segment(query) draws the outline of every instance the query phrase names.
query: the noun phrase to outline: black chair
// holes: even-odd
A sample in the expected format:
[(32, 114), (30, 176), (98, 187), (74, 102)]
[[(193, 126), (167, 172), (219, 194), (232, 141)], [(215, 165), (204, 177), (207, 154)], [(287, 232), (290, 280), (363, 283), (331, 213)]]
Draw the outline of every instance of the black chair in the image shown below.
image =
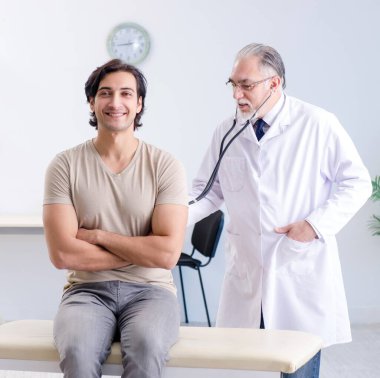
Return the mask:
[[(223, 227), (224, 223), (224, 214), (220, 209), (195, 224), (192, 234), (191, 241), (193, 248), (191, 255), (182, 252), (177, 265), (179, 267), (180, 279), (186, 323), (188, 323), (188, 319), (186, 301), (183, 281), (182, 272), (182, 267), (188, 267), (197, 270), (199, 277), (207, 319), (209, 328), (211, 325), (204, 289), (200, 268), (207, 266), (215, 255)], [(209, 259), (206, 262), (196, 259), (193, 256), (196, 251)]]

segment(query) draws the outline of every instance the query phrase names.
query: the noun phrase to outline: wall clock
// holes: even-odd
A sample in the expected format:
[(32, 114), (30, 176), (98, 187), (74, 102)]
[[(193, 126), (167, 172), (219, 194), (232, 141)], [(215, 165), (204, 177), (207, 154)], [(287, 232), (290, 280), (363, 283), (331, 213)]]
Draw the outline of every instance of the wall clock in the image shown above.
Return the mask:
[(150, 38), (148, 32), (141, 26), (135, 23), (124, 23), (115, 27), (110, 34), (107, 41), (107, 48), (111, 57), (120, 59), (128, 63), (135, 65), (143, 61), (149, 53), (150, 45)]

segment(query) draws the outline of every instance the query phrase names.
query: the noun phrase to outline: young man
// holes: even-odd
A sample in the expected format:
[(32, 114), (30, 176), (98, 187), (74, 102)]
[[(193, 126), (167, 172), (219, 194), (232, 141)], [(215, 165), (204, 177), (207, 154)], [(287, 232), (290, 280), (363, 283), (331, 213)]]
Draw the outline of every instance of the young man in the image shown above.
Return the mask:
[(59, 269), (68, 269), (68, 280), (54, 324), (54, 336), (61, 360), (60, 365), (65, 377), (79, 378), (100, 377), (102, 364), (107, 358), (115, 333), (120, 335), (124, 372), (122, 377), (145, 378), (161, 377), (169, 349), (177, 339), (179, 327), (179, 311), (170, 269), (176, 265), (183, 243), (187, 217), (187, 189), (183, 166), (169, 154), (134, 137), (134, 130), (140, 126), (146, 92), (146, 80), (139, 70), (118, 60), (113, 60), (94, 70), (86, 83), (85, 92), (92, 112), (90, 122), (98, 131), (95, 138), (57, 155), (48, 168), (46, 176), (44, 204), (44, 227), (51, 261)]
[[(285, 87), (285, 68), (281, 57), (274, 48), (258, 44), (250, 44), (238, 53), (229, 79), (237, 105), (237, 120), (235, 129), (224, 138), (234, 121), (232, 117), (224, 122), (215, 132), (212, 142), (193, 185), (193, 194), (195, 198), (202, 192), (220, 155), (220, 144), (227, 145), (235, 133), (242, 131), (224, 154), (214, 185), (205, 198), (190, 207), (190, 224), (215, 211), (224, 201), (230, 217), (227, 234), (226, 269), (217, 319), (217, 326), (299, 330), (319, 335), (326, 346), (351, 340), (349, 319), (335, 235), (352, 217), (371, 195), (371, 180), (351, 140), (334, 115), (322, 109), (286, 95), (283, 91)], [(319, 376), (319, 353), (308, 364), (290, 376), (314, 378)]]

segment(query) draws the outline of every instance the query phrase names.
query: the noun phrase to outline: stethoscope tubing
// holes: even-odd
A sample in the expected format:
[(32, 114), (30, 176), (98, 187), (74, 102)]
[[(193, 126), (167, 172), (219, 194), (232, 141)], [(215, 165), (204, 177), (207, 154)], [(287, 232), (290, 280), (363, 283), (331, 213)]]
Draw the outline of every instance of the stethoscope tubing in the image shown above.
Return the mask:
[(264, 105), (268, 101), (272, 94), (272, 90), (269, 95), (265, 99), (252, 116), (234, 136), (230, 140), (224, 148), (224, 143), (227, 137), (232, 131), (235, 127), (237, 122), (237, 110), (232, 125), (223, 137), (220, 146), (219, 156), (214, 168), (206, 185), (202, 192), (194, 199), (187, 204), (191, 205), (194, 204), (204, 198), (208, 194), (212, 187), (216, 178), (223, 157), (225, 153), (232, 143), (250, 124), (254, 124), (255, 117), (257, 113)]

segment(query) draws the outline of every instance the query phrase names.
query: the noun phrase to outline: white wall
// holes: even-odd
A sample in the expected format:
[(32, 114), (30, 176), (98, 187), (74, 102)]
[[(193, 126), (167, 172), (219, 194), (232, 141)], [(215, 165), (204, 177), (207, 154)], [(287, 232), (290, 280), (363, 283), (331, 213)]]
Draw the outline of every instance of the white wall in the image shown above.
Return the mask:
[[(282, 0), (256, 1), (186, 0), (180, 1), (128, 0), (33, 0), (0, 0), (0, 169), (3, 179), (0, 186), (0, 214), (40, 214), (44, 169), (54, 154), (93, 136), (95, 131), (88, 125), (88, 110), (83, 92), (84, 82), (94, 68), (109, 59), (105, 42), (112, 28), (123, 21), (140, 22), (150, 33), (152, 40), (151, 54), (140, 66), (148, 80), (147, 110), (143, 118), (144, 126), (138, 133), (140, 137), (175, 154), (185, 165), (190, 179), (194, 176), (216, 125), (233, 111), (234, 105), (230, 93), (224, 84), (229, 75), (234, 55), (242, 46), (253, 41), (267, 43), (277, 48), (282, 55), (287, 69), (287, 92), (334, 112), (352, 137), (372, 176), (380, 173), (377, 155), (380, 132), (377, 115), (380, 57), (379, 48), (379, 27), (380, 3), (376, 0), (318, 0)], [(28, 317), (51, 318), (54, 314), (64, 280), (63, 272), (56, 271), (50, 266), (42, 234), (35, 231), (3, 230), (0, 235), (0, 316), (8, 320)], [(342, 264), (351, 316), (354, 322), (380, 322), (380, 267), (379, 238), (372, 237), (367, 229), (367, 221), (372, 213), (380, 212), (375, 204), (369, 202), (339, 235)], [(223, 254), (220, 247), (216, 260), (205, 271), (205, 284), (209, 299), (211, 316), (215, 318), (224, 265)], [(191, 320), (203, 321), (205, 317), (195, 272), (185, 271), (187, 285)]]

